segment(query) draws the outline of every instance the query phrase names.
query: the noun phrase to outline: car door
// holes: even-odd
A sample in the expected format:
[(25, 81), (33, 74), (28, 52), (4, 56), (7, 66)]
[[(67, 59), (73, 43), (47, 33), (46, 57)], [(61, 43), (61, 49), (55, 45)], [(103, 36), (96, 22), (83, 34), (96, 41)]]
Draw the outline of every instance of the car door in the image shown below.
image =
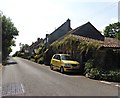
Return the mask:
[(52, 64), (55, 68), (57, 64), (56, 65), (57, 61), (57, 55), (53, 55), (55, 56), (52, 58)]
[(56, 66), (59, 70), (61, 67), (61, 59), (60, 55), (57, 55)]

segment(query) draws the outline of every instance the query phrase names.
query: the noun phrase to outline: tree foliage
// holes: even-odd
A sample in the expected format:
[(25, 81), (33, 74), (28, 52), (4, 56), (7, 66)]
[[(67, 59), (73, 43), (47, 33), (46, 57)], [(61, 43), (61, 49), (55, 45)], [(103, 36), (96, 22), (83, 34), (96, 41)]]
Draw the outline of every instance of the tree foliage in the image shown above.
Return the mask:
[(11, 46), (15, 46), (15, 36), (18, 36), (18, 32), (19, 32), (15, 26), (14, 25), (10, 18), (8, 18), (5, 16), (1, 16), (2, 22), (2, 59), (3, 61), (6, 60), (7, 56), (12, 52)]
[(109, 26), (106, 26), (104, 31), (104, 35), (107, 37), (116, 38), (120, 40), (120, 22), (116, 22), (118, 23), (109, 24)]
[(25, 52), (25, 50), (28, 50), (29, 46), (28, 44), (21, 44), (20, 49), (21, 52)]

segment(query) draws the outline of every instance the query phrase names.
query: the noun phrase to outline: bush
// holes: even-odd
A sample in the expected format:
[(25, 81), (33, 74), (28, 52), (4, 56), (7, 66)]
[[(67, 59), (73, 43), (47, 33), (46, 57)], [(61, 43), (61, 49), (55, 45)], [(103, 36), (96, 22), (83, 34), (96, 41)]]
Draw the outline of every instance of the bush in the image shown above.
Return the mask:
[(45, 58), (41, 57), (37, 60), (37, 63), (43, 64), (44, 63), (44, 59)]
[(94, 68), (93, 64), (93, 60), (88, 60), (85, 64), (85, 71), (86, 77), (97, 79), (100, 79), (100, 71), (96, 68)]
[(96, 68), (92, 68), (90, 71), (90, 78), (99, 79), (100, 79), (100, 71)]
[(35, 59), (34, 58), (30, 58), (31, 61), (35, 62)]
[(114, 82), (112, 81), (116, 82), (120, 82), (120, 70), (107, 70), (101, 69), (98, 67), (94, 65), (94, 60), (88, 60), (85, 64), (85, 73), (86, 77), (94, 79), (97, 79), (101, 80), (99, 79), (104, 80), (111, 81)]
[(37, 61), (40, 57), (40, 55), (35, 55), (34, 57), (36, 63)]
[(90, 73), (91, 68), (93, 68), (93, 60), (88, 60), (85, 64), (85, 74), (88, 73)]
[(104, 80), (118, 82), (120, 82), (120, 70), (111, 70), (109, 71), (105, 74), (101, 74), (101, 79)]
[(45, 63), (43, 64), (50, 65), (51, 59), (52, 57), (55, 53), (52, 48), (47, 49), (43, 54), (44, 62)]

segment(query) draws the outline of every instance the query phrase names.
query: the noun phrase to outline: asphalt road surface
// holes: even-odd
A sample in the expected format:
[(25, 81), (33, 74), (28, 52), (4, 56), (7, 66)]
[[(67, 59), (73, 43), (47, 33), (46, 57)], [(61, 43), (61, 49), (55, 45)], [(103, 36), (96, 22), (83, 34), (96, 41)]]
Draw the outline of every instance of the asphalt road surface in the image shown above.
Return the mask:
[(112, 85), (102, 83), (99, 81), (86, 78), (83, 76), (75, 74), (62, 74), (59, 72), (50, 70), (49, 66), (47, 66), (35, 63), (31, 61), (15, 57), (13, 60), (13, 63), (11, 63), (3, 67), (2, 76), (2, 95), (5, 96), (118, 96), (118, 87), (116, 87)]

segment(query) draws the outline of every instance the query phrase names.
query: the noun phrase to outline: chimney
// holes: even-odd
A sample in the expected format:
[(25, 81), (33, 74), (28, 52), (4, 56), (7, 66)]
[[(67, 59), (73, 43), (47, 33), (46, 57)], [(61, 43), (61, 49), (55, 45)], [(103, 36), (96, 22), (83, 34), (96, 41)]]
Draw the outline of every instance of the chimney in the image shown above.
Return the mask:
[(68, 18), (66, 22), (68, 27), (68, 32), (71, 28), (71, 20)]
[(46, 38), (48, 38), (49, 34), (46, 34)]
[(40, 38), (37, 38), (37, 42), (41, 41), (40, 40)]

